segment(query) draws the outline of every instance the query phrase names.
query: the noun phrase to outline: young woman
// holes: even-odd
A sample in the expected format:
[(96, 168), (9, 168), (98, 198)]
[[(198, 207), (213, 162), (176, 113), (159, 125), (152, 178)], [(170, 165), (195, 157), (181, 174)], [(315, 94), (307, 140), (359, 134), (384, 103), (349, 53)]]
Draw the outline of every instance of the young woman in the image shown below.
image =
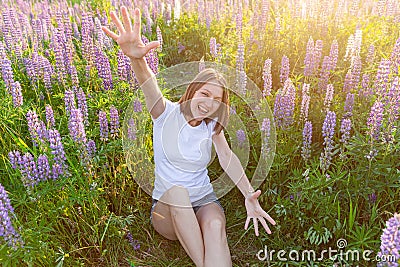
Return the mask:
[(185, 93), (177, 104), (164, 98), (158, 86), (157, 81), (143, 57), (151, 50), (159, 46), (158, 42), (154, 41), (144, 45), (141, 39), (141, 25), (139, 8), (134, 10), (134, 23), (133, 28), (126, 7), (121, 7), (122, 15), (122, 23), (113, 11), (111, 17), (120, 34), (116, 34), (103, 26), (103, 31), (120, 45), (122, 51), (130, 58), (133, 70), (144, 94), (147, 107), (153, 120), (153, 143), (156, 179), (153, 194), (153, 203), (151, 211), (151, 217), (153, 226), (158, 233), (170, 240), (179, 240), (186, 252), (197, 266), (232, 266), (230, 253), (227, 242), (225, 227), (226, 223), (223, 209), (214, 192), (207, 173), (207, 165), (210, 160), (211, 150), (213, 143), (222, 168), (235, 183), (244, 196), (247, 213), (246, 230), (252, 218), (255, 232), (258, 237), (258, 220), (262, 225), (267, 233), (271, 233), (266, 220), (274, 225), (275, 221), (261, 208), (257, 199), (262, 194), (260, 190), (254, 191), (247, 178), (238, 158), (231, 150), (224, 136), (223, 128), (227, 122), (229, 114), (229, 98), (225, 79), (213, 69), (206, 69), (198, 74), (194, 80), (190, 83)]

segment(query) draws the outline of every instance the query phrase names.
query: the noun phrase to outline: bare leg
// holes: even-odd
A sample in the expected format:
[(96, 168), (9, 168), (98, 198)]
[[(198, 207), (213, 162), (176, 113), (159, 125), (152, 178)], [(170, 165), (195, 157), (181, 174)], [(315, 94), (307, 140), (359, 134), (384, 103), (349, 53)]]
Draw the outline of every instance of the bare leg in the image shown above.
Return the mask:
[(165, 237), (171, 240), (179, 239), (181, 244), (189, 256), (197, 266), (204, 266), (204, 249), (202, 233), (194, 211), (193, 211), (187, 190), (183, 187), (173, 186), (172, 188), (165, 192), (156, 205), (153, 212), (153, 225), (156, 231)]
[(204, 266), (207, 267), (211, 266), (226, 267), (232, 267), (231, 257), (227, 241), (226, 232), (225, 228), (226, 222), (225, 216), (218, 204), (214, 203), (211, 203), (204, 206), (199, 209), (196, 215), (200, 225), (202, 231), (204, 242), (205, 251)]

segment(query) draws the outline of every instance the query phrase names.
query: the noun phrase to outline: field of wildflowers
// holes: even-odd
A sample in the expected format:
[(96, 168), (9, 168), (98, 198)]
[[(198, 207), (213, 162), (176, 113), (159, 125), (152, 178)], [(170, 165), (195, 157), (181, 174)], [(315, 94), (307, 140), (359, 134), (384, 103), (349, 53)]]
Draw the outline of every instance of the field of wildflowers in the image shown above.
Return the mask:
[[(162, 47), (149, 53), (146, 59), (154, 73), (183, 62), (199, 61), (199, 69), (207, 61), (227, 65), (236, 69), (238, 89), (245, 95), (251, 80), (256, 84), (273, 113), (273, 119), (264, 119), (260, 129), (255, 125), (248, 107), (232, 94), (231, 112), (240, 117), (244, 127), (231, 136), (231, 146), (248, 142), (250, 150), (246, 172), (249, 178), (256, 170), (258, 156), (263, 150), (261, 137), (276, 131), (276, 148), (272, 164), (264, 183), (260, 187), (262, 205), (277, 222), (270, 235), (254, 236), (253, 229), (243, 230), (246, 214), (241, 194), (235, 189), (221, 199), (226, 212), (228, 240), (234, 266), (263, 266), (267, 264), (255, 255), (266, 246), (271, 250), (314, 250), (317, 254), (329, 248), (373, 253), (368, 258), (324, 257), (307, 261), (290, 256), (285, 260), (274, 258), (267, 263), (272, 266), (399, 266), (400, 260), (400, 197), (400, 3), (396, 0), (257, 0), (230, 0), (208, 1), (200, 0), (42, 1), (4, 0), (1, 4), (0, 35), (1, 78), (0, 83), (0, 260), (1, 266), (191, 266), (191, 262), (178, 242), (166, 241), (152, 229), (149, 218), (151, 198), (136, 182), (152, 172), (152, 166), (134, 162), (135, 171), (129, 171), (123, 150), (123, 139), (140, 141), (135, 143), (137, 153), (152, 153), (150, 116), (143, 107), (144, 98), (137, 84), (128, 59), (100, 28), (106, 26), (116, 31), (108, 14), (124, 5), (132, 12), (135, 6), (142, 10), (143, 41), (160, 40)], [(208, 167), (211, 179), (222, 172), (216, 159)], [(162, 89), (171, 100), (178, 100), (173, 90)], [(131, 106), (134, 117), (123, 121), (127, 108)], [(376, 262), (387, 257), (387, 262)]]

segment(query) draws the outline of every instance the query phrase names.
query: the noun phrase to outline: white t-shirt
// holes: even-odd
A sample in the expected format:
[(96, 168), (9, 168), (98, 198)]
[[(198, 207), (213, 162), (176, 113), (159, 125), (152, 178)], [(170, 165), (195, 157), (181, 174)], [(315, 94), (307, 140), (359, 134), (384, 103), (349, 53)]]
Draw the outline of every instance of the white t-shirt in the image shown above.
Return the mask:
[(211, 158), (212, 138), (216, 121), (212, 120), (207, 125), (203, 119), (200, 125), (194, 127), (189, 124), (180, 110), (180, 104), (166, 100), (166, 106), (164, 111), (157, 119), (153, 119), (153, 142), (155, 169), (155, 176), (154, 189), (152, 195), (153, 198), (159, 200), (165, 191), (175, 185), (183, 186), (188, 190), (191, 203), (197, 200), (214, 191), (208, 175), (207, 166)]

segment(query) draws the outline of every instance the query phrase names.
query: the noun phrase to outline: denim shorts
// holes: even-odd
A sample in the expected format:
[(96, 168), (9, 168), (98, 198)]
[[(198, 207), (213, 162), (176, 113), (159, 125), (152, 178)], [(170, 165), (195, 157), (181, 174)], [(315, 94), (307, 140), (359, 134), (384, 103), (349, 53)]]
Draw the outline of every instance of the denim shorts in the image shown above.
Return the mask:
[[(195, 214), (197, 213), (197, 212), (201, 207), (206, 205), (210, 203), (216, 203), (221, 209), (223, 213), (224, 211), (224, 210), (220, 202), (217, 198), (214, 192), (211, 193), (198, 200), (191, 203)], [(159, 201), (155, 199), (152, 199), (152, 205), (150, 213), (150, 219), (152, 223), (152, 214), (156, 204)]]

